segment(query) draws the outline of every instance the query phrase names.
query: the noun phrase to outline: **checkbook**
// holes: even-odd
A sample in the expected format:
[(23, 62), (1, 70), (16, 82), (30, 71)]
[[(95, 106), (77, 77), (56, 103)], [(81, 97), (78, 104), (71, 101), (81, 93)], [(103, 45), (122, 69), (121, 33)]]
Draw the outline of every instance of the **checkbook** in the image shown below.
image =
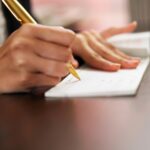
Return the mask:
[(81, 68), (77, 69), (78, 74), (80, 75), (81, 79), (80, 81), (76, 79), (71, 75), (68, 76), (56, 86), (48, 90), (45, 94), (46, 97), (56, 98), (67, 97), (95, 97), (116, 96), (127, 96), (136, 95), (137, 92), (144, 75), (149, 64), (150, 48), (150, 35), (149, 31), (144, 33), (135, 33), (116, 36), (108, 40), (121, 50), (130, 55), (139, 57), (141, 58), (141, 62), (137, 68), (135, 69), (124, 69), (120, 70), (117, 72), (109, 72), (101, 71), (90, 68), (87, 66), (82, 66)]

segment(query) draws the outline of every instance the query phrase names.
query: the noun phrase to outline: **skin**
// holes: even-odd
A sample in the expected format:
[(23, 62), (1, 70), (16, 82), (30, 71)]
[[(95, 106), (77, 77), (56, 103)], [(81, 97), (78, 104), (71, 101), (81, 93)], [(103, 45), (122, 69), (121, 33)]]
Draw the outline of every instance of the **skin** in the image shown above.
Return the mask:
[(87, 64), (95, 68), (107, 71), (117, 71), (121, 68), (136, 68), (140, 61), (138, 58), (133, 58), (121, 52), (107, 41), (108, 38), (117, 34), (131, 32), (136, 28), (136, 23), (132, 23), (126, 27), (120, 28), (113, 28), (100, 33), (93, 31), (84, 32), (76, 35), (75, 33), (69, 30), (65, 29), (61, 27), (48, 27), (40, 25), (36, 25), (28, 24), (24, 25), (11, 35), (4, 43), (0, 48), (0, 93), (9, 93), (26, 91), (30, 91), (30, 89), (35, 88), (46, 86), (50, 87), (55, 85), (59, 83), (63, 77), (69, 74), (67, 67), (67, 63), (71, 62), (74, 67), (78, 67), (78, 62), (73, 58), (73, 54), (77, 55), (83, 58)]
[(125, 69), (133, 69), (137, 67), (140, 62), (140, 60), (139, 58), (131, 57), (125, 54), (119, 50), (111, 44), (107, 42), (107, 39), (115, 35), (125, 33), (131, 32), (135, 30), (137, 26), (137, 24), (138, 23), (134, 22), (125, 27), (119, 28), (111, 28), (101, 33), (99, 33), (95, 31), (86, 31), (82, 33), (79, 33), (76, 38), (72, 47), (74, 54), (75, 54), (83, 58), (84, 60), (88, 65), (97, 69), (108, 71), (117, 71), (122, 68)]

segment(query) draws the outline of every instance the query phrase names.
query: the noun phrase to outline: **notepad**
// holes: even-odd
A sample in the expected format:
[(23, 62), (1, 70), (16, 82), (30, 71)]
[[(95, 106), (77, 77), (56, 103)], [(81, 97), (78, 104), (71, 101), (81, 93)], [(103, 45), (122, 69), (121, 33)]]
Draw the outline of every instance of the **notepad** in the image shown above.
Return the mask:
[(129, 34), (120, 36), (116, 36), (108, 41), (111, 42), (124, 51), (132, 55), (141, 57), (141, 62), (137, 69), (127, 69), (121, 70), (117, 72), (109, 72), (101, 71), (90, 68), (86, 66), (82, 66), (81, 68), (77, 70), (81, 78), (81, 80), (80, 81), (76, 79), (71, 75), (68, 76), (60, 83), (46, 92), (45, 95), (47, 97), (59, 98), (62, 97), (89, 97), (120, 96), (135, 95), (141, 82), (145, 72), (149, 64), (149, 43), (150, 33), (146, 32), (148, 33)]

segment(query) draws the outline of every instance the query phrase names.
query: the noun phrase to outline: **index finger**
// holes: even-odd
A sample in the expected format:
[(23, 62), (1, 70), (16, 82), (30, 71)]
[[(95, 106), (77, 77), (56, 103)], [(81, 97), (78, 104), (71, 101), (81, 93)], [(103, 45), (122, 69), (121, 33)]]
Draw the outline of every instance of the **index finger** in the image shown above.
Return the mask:
[(116, 28), (111, 28), (104, 31), (100, 33), (103, 38), (107, 39), (115, 35), (126, 33), (132, 32), (136, 29), (137, 25), (137, 22), (134, 22), (124, 27)]
[(76, 34), (72, 31), (61, 27), (50, 27), (41, 25), (27, 24), (22, 26), (23, 29), (22, 29), (24, 33), (41, 40), (58, 44), (65, 46), (69, 46), (72, 42), (74, 39)]

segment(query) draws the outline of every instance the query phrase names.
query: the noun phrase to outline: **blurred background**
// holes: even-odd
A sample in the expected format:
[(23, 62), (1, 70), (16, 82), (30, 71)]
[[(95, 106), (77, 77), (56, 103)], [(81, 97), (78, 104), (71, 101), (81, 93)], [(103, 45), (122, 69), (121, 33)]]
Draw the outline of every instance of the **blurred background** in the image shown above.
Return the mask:
[(59, 25), (68, 26), (73, 25), (74, 27), (75, 25), (78, 30), (85, 30), (93, 28), (98, 30), (102, 30), (109, 27), (114, 26), (120, 26), (126, 24), (129, 20), (128, 7), (127, 0), (33, 0), (33, 6), (35, 14), (43, 20), (41, 21), (45, 24), (52, 25)]
[[(148, 31), (150, 28), (150, 16), (149, 14), (150, 0), (31, 0), (32, 2), (33, 11), (35, 15), (41, 23), (45, 25), (56, 26), (62, 26), (67, 27), (74, 30), (75, 31), (81, 31), (91, 29), (95, 29), (99, 31), (103, 30), (110, 27), (115, 26), (117, 27), (125, 25), (128, 23), (132, 21), (137, 21), (139, 25), (137, 31)], [(2, 16), (2, 14), (0, 11), (0, 42), (4, 40), (4, 30), (5, 22)]]

